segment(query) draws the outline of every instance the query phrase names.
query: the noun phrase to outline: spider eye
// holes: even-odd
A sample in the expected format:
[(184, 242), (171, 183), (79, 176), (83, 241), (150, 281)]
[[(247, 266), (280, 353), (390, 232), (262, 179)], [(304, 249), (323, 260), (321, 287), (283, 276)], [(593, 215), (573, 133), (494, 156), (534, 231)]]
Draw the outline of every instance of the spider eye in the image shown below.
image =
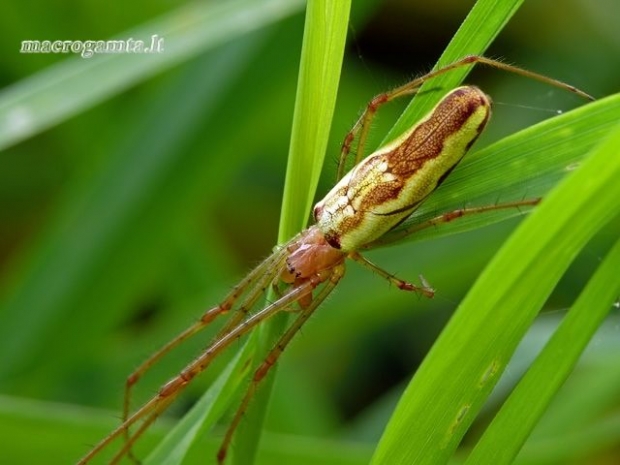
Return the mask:
[(323, 207), (319, 204), (318, 204), (314, 207), (313, 214), (314, 218), (317, 222), (323, 211)]

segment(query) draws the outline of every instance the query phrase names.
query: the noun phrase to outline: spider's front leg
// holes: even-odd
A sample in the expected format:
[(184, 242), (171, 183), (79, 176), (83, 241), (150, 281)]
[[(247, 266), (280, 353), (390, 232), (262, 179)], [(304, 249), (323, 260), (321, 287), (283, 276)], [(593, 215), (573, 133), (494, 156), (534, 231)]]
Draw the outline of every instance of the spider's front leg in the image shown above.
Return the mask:
[[(178, 374), (161, 387), (159, 392), (134, 413), (107, 437), (93, 448), (77, 465), (83, 465), (87, 463), (104, 447), (113, 440), (123, 434), (128, 434), (128, 440), (112, 459), (112, 463), (117, 463), (128, 454), (132, 446), (143, 433), (176, 398), (180, 395), (196, 376), (203, 372), (220, 353), (260, 324), (274, 315), (288, 308), (313, 291), (316, 283), (308, 281), (297, 287), (292, 287), (287, 290), (282, 297), (240, 322), (220, 337), (216, 338), (208, 348)], [(141, 422), (140, 427), (132, 434), (126, 433), (131, 426)]]
[(256, 370), (249, 386), (227, 430), (223, 441), (217, 455), (219, 464), (224, 463), (229, 447), (235, 432), (261, 382), (276, 363), (289, 343), (309, 318), (336, 286), (344, 274), (345, 268), (341, 255), (331, 267), (318, 270), (311, 277), (296, 277), (296, 283), (289, 289), (296, 289), (300, 286), (308, 286), (313, 290), (324, 283), (319, 292), (313, 297), (311, 292), (298, 300), (300, 306), (299, 315), (280, 338), (266, 356), (264, 360)]
[[(169, 404), (177, 395), (173, 396), (168, 400), (166, 395), (159, 395), (154, 397), (135, 412), (130, 415), (130, 402), (132, 389), (145, 373), (164, 356), (182, 343), (195, 335), (205, 328), (216, 318), (221, 315), (232, 312), (231, 317), (220, 331), (216, 335), (215, 340), (220, 340), (234, 328), (238, 326), (270, 284), (282, 271), (285, 267), (285, 262), (288, 252), (284, 249), (278, 249), (253, 270), (236, 286), (229, 293), (220, 304), (204, 312), (201, 318), (162, 347), (138, 367), (128, 378), (125, 385), (125, 393), (123, 407), (123, 421), (119, 426), (100, 442), (85, 456), (77, 463), (81, 465), (86, 464), (106, 446), (120, 436), (124, 436), (126, 441), (124, 446), (118, 455), (119, 459), (126, 454), (136, 462), (131, 452), (131, 446), (143, 432)], [(131, 435), (129, 427), (144, 420), (138, 430)], [(166, 387), (161, 390), (166, 394)]]

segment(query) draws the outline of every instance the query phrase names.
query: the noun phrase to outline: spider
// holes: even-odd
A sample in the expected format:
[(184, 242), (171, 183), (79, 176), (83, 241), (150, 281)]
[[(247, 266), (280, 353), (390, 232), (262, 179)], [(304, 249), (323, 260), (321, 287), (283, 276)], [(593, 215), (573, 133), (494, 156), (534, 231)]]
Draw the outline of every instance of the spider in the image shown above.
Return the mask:
[[(256, 369), (246, 392), (228, 428), (217, 456), (219, 463), (223, 463), (234, 433), (260, 384), (294, 336), (344, 277), (347, 259), (355, 261), (386, 279), (400, 289), (431, 298), (435, 292), (421, 275), (419, 285), (399, 279), (366, 259), (359, 251), (395, 240), (380, 239), (411, 215), (451, 172), (485, 128), (491, 113), (491, 99), (475, 86), (462, 86), (448, 92), (428, 115), (394, 140), (363, 159), (364, 147), (372, 119), (380, 106), (399, 97), (415, 94), (423, 83), (434, 77), (465, 65), (482, 64), (523, 75), (569, 91), (590, 100), (591, 96), (563, 82), (482, 56), (471, 55), (415, 79), (395, 89), (375, 96), (368, 104), (344, 140), (337, 173), (338, 183), (313, 209), (314, 224), (283, 244), (239, 282), (218, 305), (204, 312), (201, 318), (153, 354), (127, 378), (125, 390), (123, 422), (77, 463), (84, 465), (119, 436), (125, 436), (125, 442), (110, 463), (118, 463), (123, 456), (130, 455), (132, 445), (198, 374), (204, 371), (216, 357), (232, 343), (272, 316), (285, 311), (296, 313), (296, 317)], [(203, 329), (218, 317), (230, 313), (229, 318), (208, 347), (175, 376), (162, 386), (152, 398), (131, 414), (129, 403), (132, 387), (161, 357)], [(397, 239), (435, 225), (452, 221), (463, 216), (499, 209), (536, 205), (541, 199), (535, 198), (508, 203), (454, 210), (398, 231)], [(346, 160), (357, 138), (355, 166), (345, 175)], [(256, 311), (257, 302), (272, 288), (277, 298)], [(129, 429), (136, 424), (141, 424), (133, 433)]]

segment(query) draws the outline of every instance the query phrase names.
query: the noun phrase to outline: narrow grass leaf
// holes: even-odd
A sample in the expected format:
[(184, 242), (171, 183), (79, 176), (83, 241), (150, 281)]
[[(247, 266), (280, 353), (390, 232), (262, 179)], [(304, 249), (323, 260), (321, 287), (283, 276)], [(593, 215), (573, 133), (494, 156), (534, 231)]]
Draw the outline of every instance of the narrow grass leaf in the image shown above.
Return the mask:
[(557, 187), (534, 213), (525, 220), (485, 270), (460, 306), (409, 385), (388, 425), (371, 463), (402, 463), (435, 464), (447, 462), (493, 388), (514, 350), (555, 285), (573, 259), (589, 239), (620, 211), (617, 200), (620, 196), (620, 157), (610, 157), (620, 145), (620, 130), (614, 130), (609, 138), (574, 172)]
[(351, 1), (311, 0), (308, 4), (291, 137), (279, 232), (279, 242), (286, 240), (305, 226), (317, 186), (326, 152), (340, 78)]
[(66, 60), (25, 79), (2, 91), (0, 95), (0, 150), (34, 135), (73, 116), (154, 75), (226, 42), (273, 23), (301, 10), (304, 1), (298, 0), (232, 0), (227, 2), (193, 2), (183, 6), (162, 17), (119, 35), (116, 40), (143, 40), (148, 47), (153, 35), (164, 39), (164, 49), (162, 53), (134, 53), (98, 54), (90, 58), (76, 57)]
[[(320, 174), (326, 150), (336, 99), (345, 45), (351, 1), (335, 0), (310, 0), (307, 7), (297, 91), (279, 231), (279, 242), (286, 240), (305, 226)], [(241, 465), (248, 465), (254, 461), (274, 377), (273, 374), (263, 382), (240, 427), (234, 445), (234, 462)], [(260, 340), (257, 355), (266, 354), (283, 330), (287, 320), (285, 314), (260, 328)]]
[[(485, 432), (468, 458), (466, 464), (471, 465), (481, 463), (507, 464), (512, 462), (555, 395), (577, 363), (583, 351), (610, 310), (620, 294), (620, 282), (617, 275), (620, 268), (620, 240), (607, 255), (607, 256), (541, 353), (506, 401)], [(606, 145), (599, 149), (606, 151), (608, 157), (617, 156), (617, 146)]]

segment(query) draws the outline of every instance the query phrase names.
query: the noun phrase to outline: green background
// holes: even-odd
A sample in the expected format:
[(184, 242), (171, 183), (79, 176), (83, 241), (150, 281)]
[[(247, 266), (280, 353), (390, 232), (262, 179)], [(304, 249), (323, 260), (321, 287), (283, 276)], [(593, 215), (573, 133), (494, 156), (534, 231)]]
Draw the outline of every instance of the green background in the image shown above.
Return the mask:
[[(117, 422), (125, 377), (149, 354), (215, 302), (275, 245), (304, 19), (300, 12), (226, 42), (164, 71), (146, 74), (123, 92), (103, 95), (99, 103), (71, 117), (49, 122), (51, 128), (0, 151), (0, 427), (3, 448), (0, 463), (31, 463), (37, 456), (52, 464), (72, 462)], [(333, 447), (344, 457), (341, 463), (366, 463), (405, 384), (478, 274), (516, 224), (511, 221), (460, 235), (385, 248), (368, 254), (373, 261), (409, 280), (421, 273), (438, 291), (432, 302), (399, 292), (358, 266), (349, 266), (346, 278), (282, 358), (268, 417), (263, 461), (269, 463), (269, 449), (294, 448)], [(474, 2), (440, 1), (432, 7), (422, 2), (355, 2), (329, 151), (317, 196), (322, 196), (333, 183), (340, 142), (367, 101), (376, 94), (430, 68)], [(486, 53), (574, 84), (599, 98), (617, 90), (620, 38), (614, 19), (620, 17), (620, 9), (614, 1), (547, 1), (527, 2)], [(129, 37), (128, 31), (176, 9), (167, 2), (41, 4), (24, 1), (5, 4), (0, 22), (0, 83), (7, 93), (16, 85), (31, 85), (27, 78), (69, 56), (18, 54), (21, 40), (87, 40)], [(570, 95), (495, 70), (478, 70), (467, 79), (485, 89), (496, 103), (493, 120), (478, 147), (582, 102)], [(591, 242), (561, 281), (515, 357), (487, 409), (508, 390), (577, 295), (620, 229), (617, 220)], [(595, 378), (618, 350), (618, 314), (611, 316), (566, 391), (591, 386), (593, 397), (609, 399), (600, 415), (612, 419), (620, 384)], [(151, 394), (209, 341), (207, 334), (166, 358), (139, 386), (136, 402)], [(555, 463), (616, 463), (617, 437)], [(71, 95), (41, 105), (44, 110), (95, 96), (107, 74), (101, 72), (72, 89)], [(224, 359), (191, 386), (188, 393), (169, 412), (179, 416), (213, 382)], [(379, 114), (369, 146), (377, 145), (402, 108), (398, 102)], [(544, 434), (524, 455), (544, 452)], [(108, 69), (111, 75), (128, 72), (128, 64)]]

